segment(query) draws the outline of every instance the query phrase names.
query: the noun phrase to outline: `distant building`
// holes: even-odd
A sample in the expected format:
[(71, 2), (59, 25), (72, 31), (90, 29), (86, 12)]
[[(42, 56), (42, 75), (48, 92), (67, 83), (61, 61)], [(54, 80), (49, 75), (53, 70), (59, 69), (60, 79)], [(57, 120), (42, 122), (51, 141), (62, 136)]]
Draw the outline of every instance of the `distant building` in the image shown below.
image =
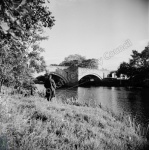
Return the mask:
[(129, 79), (127, 75), (123, 74), (120, 74), (119, 78), (116, 74), (116, 71), (111, 71), (109, 75), (107, 76), (109, 77), (119, 79), (127, 79), (125, 80)]

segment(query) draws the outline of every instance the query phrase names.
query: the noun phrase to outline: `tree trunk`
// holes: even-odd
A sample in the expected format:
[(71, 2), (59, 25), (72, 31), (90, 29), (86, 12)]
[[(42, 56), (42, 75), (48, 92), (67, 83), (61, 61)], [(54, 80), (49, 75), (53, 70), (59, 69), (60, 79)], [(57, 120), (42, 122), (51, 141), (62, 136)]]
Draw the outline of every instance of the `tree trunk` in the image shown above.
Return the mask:
[(33, 87), (31, 87), (31, 95), (33, 95)]
[(0, 94), (1, 92), (3, 83), (3, 79), (1, 79), (0, 82)]
[(0, 92), (1, 94), (1, 90), (2, 86), (0, 82), (0, 84)]

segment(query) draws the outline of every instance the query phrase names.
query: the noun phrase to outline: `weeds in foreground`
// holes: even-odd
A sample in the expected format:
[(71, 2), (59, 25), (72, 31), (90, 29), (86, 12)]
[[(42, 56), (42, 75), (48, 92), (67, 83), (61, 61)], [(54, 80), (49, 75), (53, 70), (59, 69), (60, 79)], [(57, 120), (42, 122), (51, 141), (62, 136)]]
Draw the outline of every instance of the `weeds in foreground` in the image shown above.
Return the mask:
[[(130, 118), (125, 120), (113, 114), (108, 111), (103, 110), (100, 105), (98, 108), (92, 108), (88, 106), (77, 103), (77, 99), (67, 99), (64, 105), (61, 101), (57, 99), (53, 102), (48, 102), (41, 97), (23, 97), (16, 95), (8, 96), (4, 95), (0, 95), (0, 134), (5, 135), (7, 138), (9, 150), (47, 150), (51, 149), (68, 150), (66, 149), (75, 150), (79, 149), (90, 150), (100, 149), (111, 150), (144, 149), (147, 144), (146, 135), (142, 136), (143, 134), (141, 127), (136, 125), (134, 120)], [(147, 129), (145, 133), (149, 130)]]
[(128, 127), (129, 126), (133, 128), (134, 128), (135, 132), (140, 136), (149, 140), (149, 124), (143, 125), (142, 123), (142, 125), (139, 123), (137, 123), (136, 119), (132, 117), (130, 115), (126, 117), (125, 116), (125, 121)]

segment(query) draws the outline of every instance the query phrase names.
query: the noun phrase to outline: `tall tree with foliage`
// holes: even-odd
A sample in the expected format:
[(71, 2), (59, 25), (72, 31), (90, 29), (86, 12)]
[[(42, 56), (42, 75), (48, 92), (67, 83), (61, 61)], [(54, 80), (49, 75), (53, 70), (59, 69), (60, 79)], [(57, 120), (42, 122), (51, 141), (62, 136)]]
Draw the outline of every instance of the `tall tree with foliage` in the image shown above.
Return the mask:
[(44, 50), (39, 46), (39, 42), (43, 40), (47, 39), (47, 37), (42, 37), (41, 35), (44, 31), (44, 27), (51, 28), (54, 24), (54, 18), (51, 14), (48, 7), (44, 5), (49, 2), (45, 0), (1, 0), (0, 3), (0, 67), (0, 88), (2, 83), (6, 80), (10, 79), (11, 81), (22, 80), (20, 81), (25, 80), (24, 77), (28, 78), (27, 79), (31, 78), (31, 73), (36, 70), (38, 72), (42, 71), (45, 67), (45, 63), (44, 59), (40, 55), (40, 53)]
[(58, 65), (63, 66), (79, 66), (80, 63), (81, 65), (82, 61), (86, 60), (86, 58), (80, 55), (76, 54), (73, 55), (69, 55), (68, 57), (65, 57), (64, 61), (63, 61)]
[(149, 79), (149, 45), (141, 52), (139, 52), (135, 50), (132, 51), (132, 53), (131, 57), (132, 57), (129, 62), (129, 63), (124, 62), (120, 64), (120, 65), (117, 71), (117, 75), (121, 74), (125, 74), (131, 78), (135, 79), (136, 82), (143, 82), (145, 79)]
[(70, 55), (64, 59), (65, 60), (58, 65), (63, 66), (79, 67), (86, 68), (94, 69), (98, 69), (98, 59), (87, 59), (83, 56), (76, 54), (72, 55)]
[(84, 68), (97, 69), (98, 69), (98, 59), (91, 58), (93, 59), (89, 59), (83, 60), (81, 64), (80, 63), (80, 67)]

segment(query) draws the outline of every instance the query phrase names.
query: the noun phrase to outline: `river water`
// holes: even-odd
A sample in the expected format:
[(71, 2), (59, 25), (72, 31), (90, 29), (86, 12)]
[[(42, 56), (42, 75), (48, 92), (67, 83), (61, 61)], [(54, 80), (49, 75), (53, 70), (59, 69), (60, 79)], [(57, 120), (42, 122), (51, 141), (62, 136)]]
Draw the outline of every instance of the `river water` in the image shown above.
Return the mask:
[[(131, 115), (134, 119), (134, 116), (138, 122), (148, 123), (149, 121), (149, 89), (135, 88), (115, 87), (87, 87), (89, 88), (83, 87), (79, 87), (77, 88), (70, 88), (60, 89), (56, 90), (56, 97), (59, 98), (64, 99), (74, 97), (72, 98), (77, 98), (80, 103), (86, 103), (93, 107), (100, 104), (104, 107), (107, 108), (117, 114), (123, 113), (127, 115)], [(41, 85), (37, 87), (43, 90), (43, 86)]]

